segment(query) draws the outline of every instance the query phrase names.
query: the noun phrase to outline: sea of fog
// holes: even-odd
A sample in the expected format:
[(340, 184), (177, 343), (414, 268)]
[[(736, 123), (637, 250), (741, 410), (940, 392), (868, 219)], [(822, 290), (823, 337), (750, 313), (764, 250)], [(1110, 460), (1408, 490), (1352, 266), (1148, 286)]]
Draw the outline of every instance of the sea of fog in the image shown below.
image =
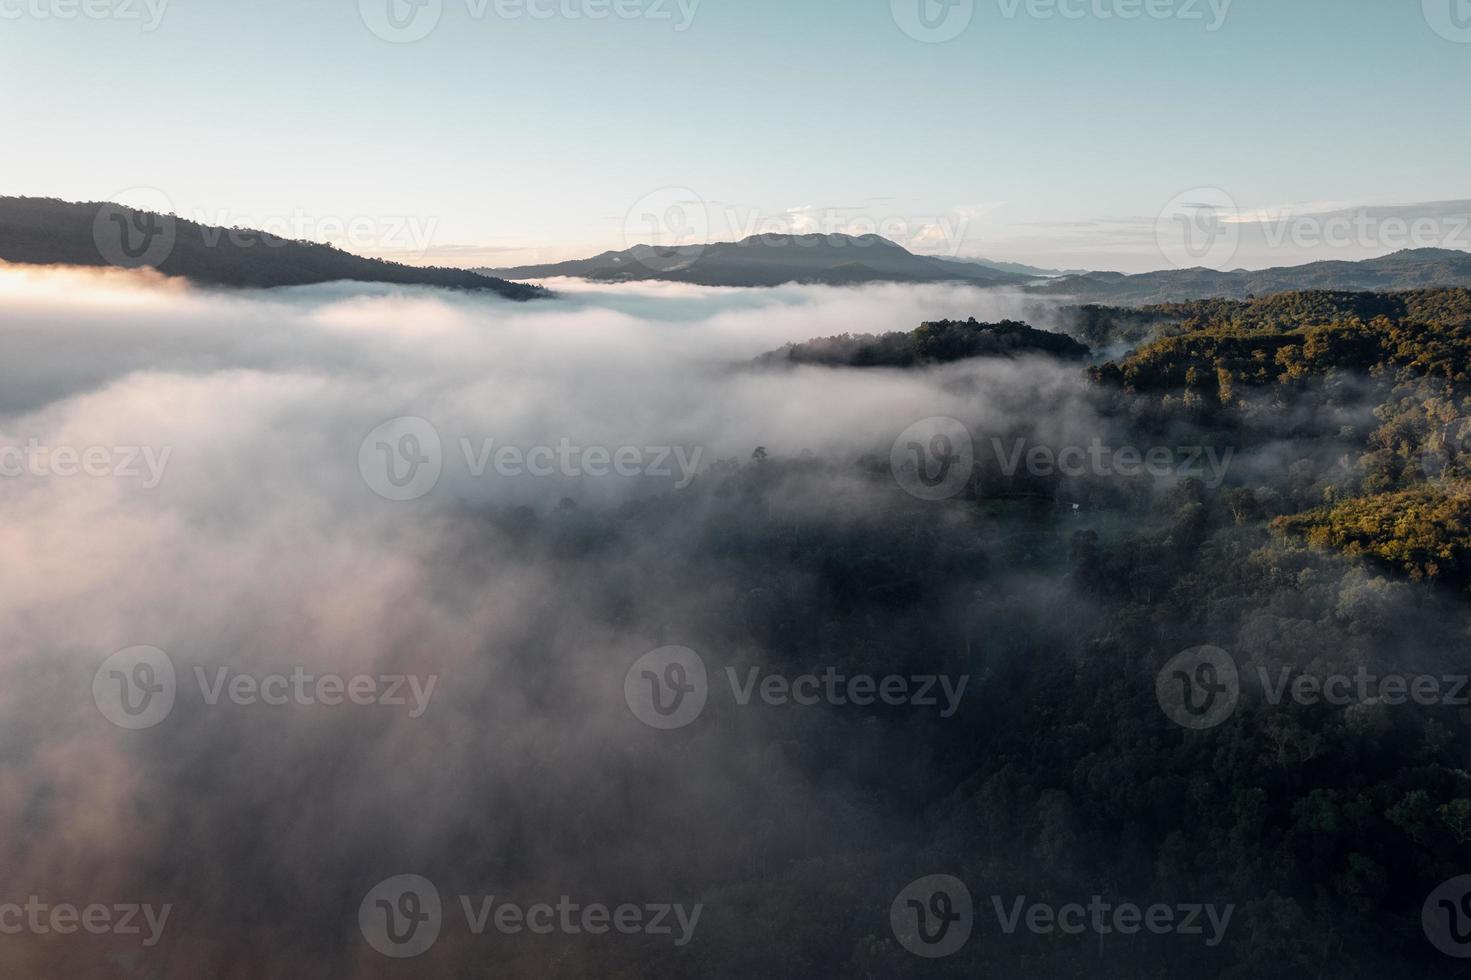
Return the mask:
[[(800, 618), (813, 576), (769, 543), (830, 533), (834, 567), (875, 561), (866, 542), (894, 527), (901, 509), (925, 504), (851, 476), (853, 460), (886, 458), (899, 433), (931, 415), (1030, 427), (1042, 436), (1083, 441), (1100, 430), (1076, 365), (998, 360), (925, 371), (752, 370), (750, 358), (788, 342), (835, 334), (910, 330), (926, 319), (1018, 316), (1015, 297), (958, 286), (793, 287), (765, 290), (551, 282), (560, 299), (522, 304), (471, 294), (350, 284), (261, 292), (205, 291), (146, 274), (0, 267), (0, 675), (0, 823), (7, 897), (171, 905), (164, 941), (116, 935), (0, 943), (0, 974), (114, 976), (385, 976), (391, 962), (363, 940), (359, 905), (381, 881), (411, 873), (437, 882), (448, 910), (460, 895), (706, 904), (701, 930), (740, 950), (751, 901), (722, 891), (782, 869), (801, 891), (824, 887), (804, 862), (870, 841), (875, 855), (909, 840), (892, 803), (876, 803), (861, 785), (923, 779), (925, 760), (906, 757), (897, 771), (870, 751), (838, 767), (824, 754), (860, 747), (862, 726), (838, 737), (810, 712), (775, 738), (771, 712), (721, 713), (679, 732), (658, 731), (629, 711), (625, 677), (641, 654), (674, 643), (699, 649), (711, 664), (763, 664), (768, 606)], [(562, 937), (506, 939), (491, 958), (510, 963), (607, 964), (625, 948)], [(819, 461), (752, 505), (721, 483), (760, 447), (773, 459)], [(970, 656), (972, 643), (944, 619), (979, 593), (962, 582), (914, 627), (944, 636), (944, 658)], [(448, 926), (432, 960), (442, 968), (486, 960), (487, 948)], [(891, 894), (881, 868), (852, 866), (842, 889)], [(926, 646), (895, 647), (890, 667), (925, 672), (939, 665)], [(853, 915), (814, 897), (807, 928)], [(897, 607), (863, 627), (872, 635), (911, 613)], [(814, 669), (843, 655), (816, 648), (804, 655)], [(325, 675), (362, 690), (311, 686)], [(944, 507), (922, 517), (943, 530)], [(669, 945), (646, 934), (637, 950)]]

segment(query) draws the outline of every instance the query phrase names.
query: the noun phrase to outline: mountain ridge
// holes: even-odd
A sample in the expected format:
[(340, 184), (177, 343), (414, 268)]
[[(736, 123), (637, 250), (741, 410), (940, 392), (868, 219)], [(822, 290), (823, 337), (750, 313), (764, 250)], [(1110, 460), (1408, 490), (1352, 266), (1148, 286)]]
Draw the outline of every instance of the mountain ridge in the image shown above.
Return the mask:
[(419, 285), (493, 292), (518, 302), (551, 295), (539, 287), (513, 283), (461, 269), (438, 267), (419, 267), (359, 256), (326, 244), (284, 239), (261, 231), (210, 226), (174, 216), (134, 209), (107, 202), (67, 202), (56, 198), (0, 197), (0, 261), (30, 265), (137, 268), (146, 266), (201, 286), (236, 288), (271, 288), (351, 281), (404, 285)]
[[(1102, 270), (1046, 276), (1053, 271), (987, 260), (919, 255), (881, 236), (809, 235), (756, 235), (734, 242), (665, 247), (640, 244), (579, 260), (474, 271), (514, 281), (572, 277), (598, 282), (668, 281), (711, 286), (769, 287), (789, 284), (858, 285), (883, 282), (914, 283), (958, 282), (979, 287), (1017, 287), (1030, 297), (1054, 297), (1071, 302), (1137, 307), (1205, 299), (1246, 299), (1278, 293), (1320, 290), (1393, 292), (1413, 289), (1471, 287), (1471, 252), (1440, 248), (1405, 249), (1384, 256), (1360, 260), (1330, 259), (1258, 270), (1169, 269), (1133, 274)], [(1017, 269), (1029, 269), (1039, 275), (1021, 274)]]
[(768, 287), (790, 284), (854, 285), (872, 282), (924, 283), (962, 282), (985, 286), (1020, 285), (1033, 279), (965, 260), (951, 261), (919, 255), (879, 235), (753, 235), (736, 242), (718, 242), (705, 245), (663, 247), (640, 243), (622, 251), (607, 251), (587, 259), (475, 271), (511, 280), (543, 279), (568, 276), (604, 282), (668, 281), (710, 286)]
[(1361, 260), (1332, 259), (1259, 270), (1220, 271), (1200, 267), (1180, 270), (1164, 270), (1132, 275), (1113, 272), (1096, 272), (1046, 281), (1028, 287), (1029, 294), (1056, 296), (1087, 303), (1139, 306), (1211, 299), (1243, 300), (1280, 293), (1313, 291), (1390, 292), (1431, 288), (1471, 287), (1471, 252), (1440, 248), (1403, 249), (1384, 256)]
[(1081, 362), (1092, 354), (1089, 346), (1066, 334), (1038, 329), (1015, 319), (986, 323), (972, 317), (967, 320), (940, 320), (923, 322), (917, 329), (879, 334), (842, 334), (789, 344), (756, 357), (752, 363), (762, 367), (803, 366), (863, 368), (917, 368), (977, 358), (1014, 358), (1024, 356), (1042, 356)]

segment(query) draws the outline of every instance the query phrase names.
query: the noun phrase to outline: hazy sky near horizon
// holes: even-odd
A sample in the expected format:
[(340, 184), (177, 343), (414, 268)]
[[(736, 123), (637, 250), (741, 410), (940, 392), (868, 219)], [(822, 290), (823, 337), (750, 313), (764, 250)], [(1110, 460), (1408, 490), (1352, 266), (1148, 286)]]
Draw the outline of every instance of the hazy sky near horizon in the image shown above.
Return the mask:
[[(0, 130), (7, 134), (0, 193), (100, 201), (139, 187), (183, 216), (216, 224), (261, 226), (412, 261), (501, 265), (569, 258), (649, 240), (644, 215), (688, 218), (677, 232), (716, 240), (759, 231), (878, 231), (922, 251), (1128, 271), (1164, 267), (1154, 230), (1161, 210), (1215, 188), (1244, 213), (1345, 213), (1360, 206), (1464, 201), (1471, 136), (1471, 2), (1442, 0), (692, 0), (0, 0)], [(1455, 240), (1397, 243), (1372, 229), (1328, 254), (1286, 248), (1234, 258), (1239, 266), (1380, 254), (1411, 243), (1470, 247)]]

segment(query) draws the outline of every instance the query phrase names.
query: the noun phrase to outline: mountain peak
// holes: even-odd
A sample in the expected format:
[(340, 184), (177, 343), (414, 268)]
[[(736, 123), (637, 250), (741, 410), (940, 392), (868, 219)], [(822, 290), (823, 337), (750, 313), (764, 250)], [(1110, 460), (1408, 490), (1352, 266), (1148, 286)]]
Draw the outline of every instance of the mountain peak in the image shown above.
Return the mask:
[(1031, 281), (1032, 277), (973, 264), (914, 254), (899, 244), (879, 235), (815, 234), (801, 235), (777, 233), (752, 235), (739, 241), (656, 249), (640, 245), (621, 253), (604, 253), (591, 259), (480, 272), (514, 280), (538, 279), (568, 276), (607, 281), (634, 281), (656, 279), (714, 286), (776, 286), (790, 283), (857, 285), (868, 282), (963, 282), (978, 285), (1017, 285)]
[(1382, 258), (1417, 258), (1426, 259), (1449, 258), (1467, 258), (1471, 254), (1465, 251), (1440, 247), (1414, 247), (1397, 250)]
[(793, 245), (801, 247), (819, 247), (825, 245), (832, 247), (879, 247), (904, 251), (902, 246), (897, 243), (876, 234), (856, 236), (841, 233), (811, 234), (764, 233), (749, 236), (735, 244), (741, 247), (764, 246), (780, 247)]

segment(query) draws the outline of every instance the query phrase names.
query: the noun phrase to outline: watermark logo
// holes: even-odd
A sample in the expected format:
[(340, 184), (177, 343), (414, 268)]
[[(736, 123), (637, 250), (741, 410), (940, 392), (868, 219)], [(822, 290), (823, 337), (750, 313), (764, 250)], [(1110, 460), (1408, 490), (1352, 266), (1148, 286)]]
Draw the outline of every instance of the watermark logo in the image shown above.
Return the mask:
[(905, 949), (918, 956), (929, 959), (943, 958), (958, 952), (968, 941), (974, 925), (974, 912), (972, 898), (964, 882), (950, 875), (931, 875), (916, 880), (904, 888), (893, 901), (890, 910), (890, 922), (894, 935)]
[[(753, 666), (741, 671), (730, 665), (723, 670), (734, 705), (744, 708), (758, 702), (770, 707), (827, 705), (834, 708), (883, 706), (935, 710), (943, 720), (957, 715), (971, 678), (967, 675), (914, 674), (878, 676), (866, 673), (848, 674), (830, 666), (821, 673), (808, 673), (792, 677)], [(650, 727), (667, 730), (685, 727), (701, 715), (712, 689), (705, 664), (695, 651), (677, 645), (646, 653), (626, 672), (624, 686), (625, 700), (633, 714)]]
[[(489, 930), (502, 935), (605, 935), (610, 933), (670, 937), (675, 947), (685, 947), (692, 941), (704, 909), (703, 904), (652, 903), (608, 905), (600, 902), (584, 903), (563, 894), (557, 901), (523, 905), (492, 895), (459, 895), (457, 904), (463, 915), (465, 931), (472, 937), (483, 937)], [(375, 886), (360, 903), (358, 915), (360, 930), (371, 947), (385, 956), (404, 960), (422, 955), (434, 945), (449, 921), (435, 885), (419, 875), (398, 875)]]
[(99, 208), (93, 223), (93, 240), (100, 257), (109, 265), (130, 269), (149, 267), (157, 268), (171, 255), (177, 242), (177, 222), (173, 215), (174, 207), (166, 194), (154, 188), (136, 187), (118, 193)]
[(412, 43), (424, 39), (436, 28), (443, 13), (443, 0), (359, 0), (360, 14), (364, 23), (373, 34), (385, 41), (398, 44)]
[(1240, 681), (1237, 667), (1233, 659), (1226, 651), (1214, 646), (1200, 646), (1183, 652), (1171, 659), (1160, 671), (1156, 680), (1156, 695), (1164, 714), (1181, 727), (1194, 730), (1206, 730), (1224, 723), (1234, 712), (1240, 697)]
[(307, 243), (327, 243), (354, 253), (420, 259), (432, 250), (439, 221), (437, 217), (405, 214), (323, 214), (296, 207), (289, 210), (244, 212), (226, 208), (177, 212), (168, 196), (154, 187), (137, 187), (118, 193), (100, 207), (93, 221), (94, 244), (105, 263), (123, 268), (160, 267), (178, 246), (181, 222), (198, 224), (198, 229), (190, 229), (190, 242), (208, 248), (280, 248)]
[[(212, 708), (225, 703), (239, 707), (336, 706), (346, 705), (406, 708), (410, 719), (420, 718), (427, 712), (439, 679), (438, 675), (360, 674), (349, 676), (332, 673), (312, 673), (298, 665), (289, 673), (251, 675), (221, 665), (210, 670), (198, 665), (191, 670), (202, 703)], [(93, 676), (93, 698), (101, 714), (121, 728), (136, 730), (154, 727), (167, 719), (182, 691), (172, 659), (157, 647), (140, 646), (121, 651), (108, 658)]]
[(708, 676), (704, 662), (695, 651), (683, 646), (667, 646), (642, 655), (628, 670), (624, 683), (624, 698), (631, 712), (644, 724), (659, 730), (672, 730), (685, 727), (694, 722), (704, 710), (709, 694)]
[(418, 499), (430, 493), (438, 483), (443, 471), (443, 450), (440, 435), (432, 423), (419, 417), (399, 417), (384, 423), (373, 430), (360, 444), (358, 461), (360, 474), (369, 488), (379, 496), (392, 501), (401, 502)]
[(200, 239), (205, 248), (216, 248), (225, 243), (234, 248), (282, 248), (303, 243), (328, 243), (358, 254), (421, 258), (431, 251), (439, 221), (437, 217), (398, 214), (350, 215), (318, 214), (296, 206), (288, 212), (238, 212), (232, 209), (196, 209), (184, 216), (200, 225)]
[(1430, 893), (1422, 907), (1422, 927), (1427, 938), (1440, 951), (1448, 956), (1461, 959), (1471, 958), (1471, 875), (1462, 875), (1447, 881)]
[(1421, 0), (1426, 21), (1437, 34), (1447, 40), (1458, 43), (1471, 43), (1471, 0)]
[(428, 951), (438, 939), (443, 923), (442, 903), (438, 890), (428, 879), (417, 875), (399, 875), (387, 879), (376, 886), (365, 896), (360, 905), (358, 915), (359, 926), (364, 937), (373, 949), (388, 957), (402, 959), (417, 957)]
[(1161, 211), (1156, 222), (1156, 239), (1161, 255), (1177, 269), (1203, 267), (1224, 272), (1234, 259), (1239, 249), (1241, 239), (1240, 212), (1231, 196), (1219, 188), (1205, 187), (1184, 192), (1169, 201)]
[(696, 193), (685, 187), (666, 187), (646, 195), (628, 209), (623, 222), (624, 244), (639, 264), (654, 272), (667, 273), (683, 270), (694, 264), (704, 252), (709, 236), (710, 224), (708, 204)]
[(931, 417), (909, 427), (896, 439), (891, 450), (891, 468), (898, 485), (908, 493), (922, 500), (935, 501), (950, 499), (961, 493), (968, 484), (975, 467), (975, 447), (970, 431), (962, 422), (948, 417)]
[[(465, 476), (476, 480), (492, 476), (508, 479), (637, 478), (667, 481), (676, 492), (685, 490), (696, 480), (705, 448), (676, 445), (581, 445), (564, 436), (558, 442), (527, 446), (498, 443), (494, 438), (461, 437), (457, 441), (458, 455), (451, 453), (452, 461), (462, 458)], [(399, 417), (377, 427), (359, 444), (358, 463), (363, 482), (377, 495), (393, 501), (412, 501), (430, 493), (442, 479), (445, 463), (443, 442), (436, 425), (420, 417)]]
[(894, 21), (906, 35), (923, 43), (939, 44), (953, 40), (966, 31), (974, 18), (976, 6), (975, 0), (891, 0), (891, 10)]
[[(1139, 905), (1133, 902), (1119, 902), (1095, 894), (1088, 902), (1053, 903), (1029, 900), (1028, 896), (990, 895), (989, 900), (1000, 936), (1013, 936), (1022, 931), (1037, 936), (1095, 934), (1099, 936), (1149, 934), (1200, 937), (1209, 949), (1223, 943), (1235, 910), (1234, 904), (1188, 903)], [(919, 879), (903, 889), (890, 908), (891, 927), (902, 945), (917, 956), (934, 959), (952, 955), (964, 946), (974, 929), (975, 913), (971, 896), (963, 881), (948, 875), (934, 875)]]
[(144, 730), (160, 724), (172, 712), (177, 692), (177, 682), (173, 662), (163, 650), (149, 646), (137, 646), (122, 650), (107, 658), (95, 673), (92, 686), (94, 702), (103, 716), (114, 725), (129, 730)]

